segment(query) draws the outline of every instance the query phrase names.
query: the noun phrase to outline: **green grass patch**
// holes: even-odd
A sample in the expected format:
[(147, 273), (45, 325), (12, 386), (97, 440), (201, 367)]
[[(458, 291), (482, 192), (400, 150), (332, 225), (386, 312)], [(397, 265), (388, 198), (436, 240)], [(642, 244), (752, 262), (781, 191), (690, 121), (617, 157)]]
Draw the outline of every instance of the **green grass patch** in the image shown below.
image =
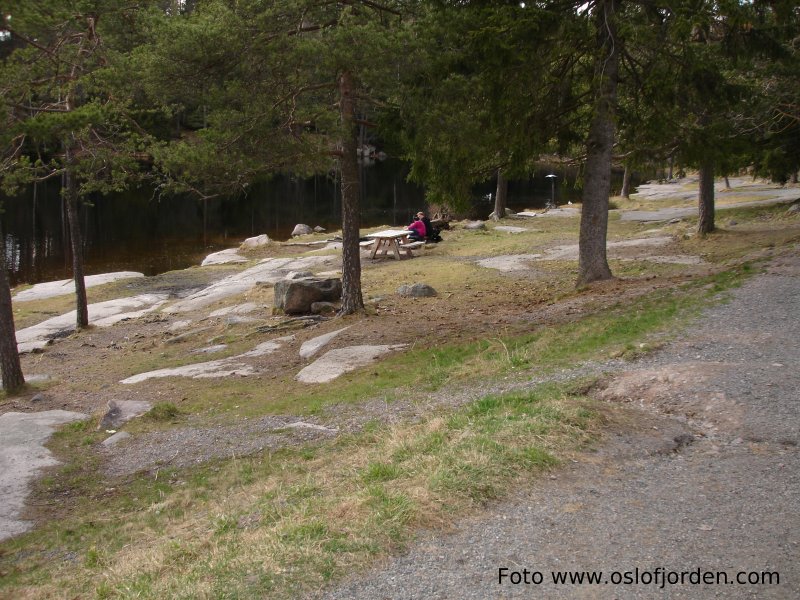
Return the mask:
[(158, 402), (145, 414), (145, 418), (155, 421), (173, 421), (180, 417), (182, 413), (180, 410), (173, 402)]
[[(202, 413), (216, 419), (224, 415), (255, 417), (265, 414), (315, 414), (331, 403), (356, 403), (368, 398), (380, 398), (387, 402), (407, 397), (412, 389), (435, 391), (454, 384), (467, 385), (472, 381), (535, 369), (540, 372), (567, 367), (583, 360), (613, 356), (634, 357), (656, 346), (649, 338), (687, 321), (715, 299), (716, 294), (738, 284), (755, 271), (746, 264), (708, 277), (700, 277), (675, 289), (666, 289), (600, 309), (580, 320), (539, 328), (523, 335), (509, 335), (441, 345), (434, 348), (418, 348), (391, 355), (371, 367), (349, 373), (323, 386), (300, 386), (288, 375), (271, 379), (247, 378), (217, 380), (182, 379), (177, 382), (186, 401), (180, 403), (180, 410), (189, 413)], [(143, 422), (129, 425), (132, 431), (149, 427)]]
[[(34, 598), (60, 593), (107, 598), (216, 597), (207, 586), (209, 579), (229, 597), (247, 597), (256, 591), (278, 598), (292, 598), (380, 555), (408, 544), (417, 528), (442, 524), (500, 497), (524, 478), (558, 464), (558, 456), (591, 440), (590, 425), (596, 417), (582, 397), (572, 396), (560, 386), (549, 386), (526, 392), (488, 397), (451, 415), (432, 415), (421, 423), (379, 428), (335, 440), (313, 458), (303, 457), (298, 449), (160, 474), (166, 480), (158, 488), (153, 476), (139, 476), (100, 503), (86, 504), (85, 510), (5, 544), (0, 561), (3, 576), (0, 592), (14, 595), (23, 589)], [(76, 426), (61, 434), (66, 441), (86, 432)], [(79, 560), (51, 560), (56, 551)]]

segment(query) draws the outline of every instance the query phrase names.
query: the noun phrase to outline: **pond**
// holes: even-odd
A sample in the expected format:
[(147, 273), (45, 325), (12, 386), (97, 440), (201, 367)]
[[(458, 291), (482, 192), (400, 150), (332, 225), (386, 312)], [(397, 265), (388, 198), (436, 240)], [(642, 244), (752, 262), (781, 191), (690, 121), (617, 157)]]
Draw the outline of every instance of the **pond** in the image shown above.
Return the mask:
[[(84, 255), (87, 275), (128, 269), (150, 275), (199, 264), (208, 253), (240, 243), (244, 238), (265, 233), (272, 239), (286, 240), (297, 223), (323, 227), (330, 231), (340, 230), (340, 196), (336, 177), (321, 175), (307, 179), (283, 176), (253, 187), (246, 196), (202, 201), (187, 197), (158, 198), (151, 190), (142, 189), (96, 198), (81, 207), (80, 214), (85, 240)], [(12, 198), (0, 198), (3, 209), (1, 216), (12, 285), (71, 278), (71, 261), (59, 185), (53, 183), (29, 188), (26, 194)], [(363, 200), (361, 204), (362, 227), (406, 225), (417, 211), (426, 209), (424, 189), (406, 181), (407, 166), (399, 161), (390, 159), (361, 166)], [(545, 167), (527, 181), (512, 181), (509, 186), (509, 208), (518, 209), (542, 207), (554, 191), (559, 202), (578, 199), (575, 191), (559, 182), (574, 180), (574, 174), (555, 168), (558, 184), (551, 189), (551, 181), (543, 176), (551, 168)], [(485, 218), (493, 210), (493, 182), (474, 188), (472, 217)]]

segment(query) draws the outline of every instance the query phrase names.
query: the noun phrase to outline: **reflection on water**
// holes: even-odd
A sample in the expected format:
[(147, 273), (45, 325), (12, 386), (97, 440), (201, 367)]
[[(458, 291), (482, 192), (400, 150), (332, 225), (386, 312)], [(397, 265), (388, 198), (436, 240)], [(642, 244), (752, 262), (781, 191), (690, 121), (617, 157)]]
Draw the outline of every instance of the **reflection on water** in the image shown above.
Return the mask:
[[(235, 245), (246, 237), (266, 233), (273, 239), (287, 239), (297, 223), (324, 227), (330, 231), (340, 229), (340, 198), (337, 180), (332, 175), (305, 179), (282, 177), (252, 187), (246, 196), (202, 202), (188, 197), (157, 198), (150, 190), (143, 189), (91, 199), (92, 204), (81, 207), (80, 215), (85, 240), (84, 253), (87, 275), (127, 269), (152, 275), (197, 264), (210, 252)], [(71, 277), (71, 261), (59, 186), (53, 183), (32, 188), (26, 195), (14, 198), (2, 198), (2, 218), (12, 285), (67, 278)], [(406, 181), (407, 168), (402, 162), (386, 160), (361, 169), (363, 199), (361, 204), (362, 226), (407, 224), (415, 212), (425, 208), (423, 189)], [(510, 182), (508, 207), (517, 209), (542, 206), (551, 194), (550, 181), (540, 176), (525, 182)], [(475, 215), (484, 219), (493, 208), (487, 196), (494, 192), (492, 183), (475, 188)], [(568, 187), (558, 185), (555, 196), (561, 202), (573, 197)]]

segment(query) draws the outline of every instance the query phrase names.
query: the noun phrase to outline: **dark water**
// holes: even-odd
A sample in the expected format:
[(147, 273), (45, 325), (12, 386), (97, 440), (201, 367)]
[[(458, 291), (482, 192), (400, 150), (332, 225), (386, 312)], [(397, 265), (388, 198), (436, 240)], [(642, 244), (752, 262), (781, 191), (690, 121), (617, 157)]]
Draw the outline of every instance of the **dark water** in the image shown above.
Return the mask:
[[(201, 201), (186, 197), (159, 198), (146, 189), (90, 199), (91, 203), (81, 207), (81, 219), (85, 240), (84, 254), (87, 274), (126, 270), (138, 271), (150, 275), (198, 264), (211, 252), (238, 244), (244, 238), (265, 233), (272, 239), (286, 240), (297, 223), (326, 227), (330, 232), (340, 228), (340, 197), (337, 179), (332, 175), (303, 179), (283, 177), (253, 187), (245, 197)], [(12, 285), (67, 278), (71, 276), (71, 261), (59, 186), (54, 183), (31, 188), (24, 196), (2, 199), (2, 222)], [(427, 210), (423, 189), (406, 181), (407, 166), (397, 161), (387, 160), (362, 167), (362, 226), (405, 225), (418, 210)], [(553, 191), (544, 175), (551, 170), (546, 168), (528, 181), (512, 181), (509, 186), (509, 207), (516, 210), (543, 206)], [(485, 218), (494, 208), (488, 195), (494, 193), (494, 184), (490, 182), (474, 189), (472, 217)], [(577, 193), (569, 185), (575, 176), (556, 168), (555, 196), (559, 203), (577, 199)]]

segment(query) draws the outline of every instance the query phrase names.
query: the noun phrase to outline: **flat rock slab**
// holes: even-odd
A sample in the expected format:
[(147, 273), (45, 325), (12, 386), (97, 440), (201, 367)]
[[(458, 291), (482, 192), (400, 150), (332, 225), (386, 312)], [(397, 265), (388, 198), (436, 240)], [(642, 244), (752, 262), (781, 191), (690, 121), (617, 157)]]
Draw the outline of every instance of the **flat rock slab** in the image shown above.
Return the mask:
[(274, 352), (280, 349), (284, 343), (294, 340), (294, 336), (286, 336), (260, 344), (253, 349), (242, 354), (227, 358), (186, 365), (179, 367), (160, 369), (135, 375), (122, 380), (121, 384), (135, 384), (149, 379), (169, 377), (189, 377), (197, 379), (210, 378), (218, 378), (230, 376), (247, 376), (254, 375), (258, 372), (252, 365), (242, 362), (241, 359), (260, 357)]
[(526, 217), (571, 217), (580, 215), (580, 210), (576, 208), (556, 208), (541, 212), (529, 211), (525, 211), (517, 213), (517, 216)]
[(247, 376), (257, 373), (252, 366), (236, 362), (228, 358), (187, 365), (179, 367), (161, 369), (143, 373), (126, 378), (119, 382), (123, 384), (134, 384), (151, 379), (169, 377), (188, 377), (196, 379), (211, 378), (219, 378), (231, 376)]
[[(658, 247), (666, 245), (674, 240), (669, 236), (658, 236), (656, 237), (640, 238), (607, 243), (607, 248), (609, 252), (609, 257), (613, 255), (615, 250), (627, 248), (644, 247)], [(577, 260), (579, 247), (577, 243), (568, 245), (557, 246), (547, 250), (540, 260)]]
[[(99, 327), (107, 327), (126, 319), (136, 318), (154, 310), (163, 304), (169, 297), (165, 294), (145, 294), (141, 295), (102, 302), (88, 305), (89, 323)], [(44, 348), (51, 339), (71, 333), (76, 327), (76, 311), (72, 311), (63, 315), (49, 319), (31, 327), (25, 328), (16, 332), (19, 353), (22, 353)]]
[(143, 415), (152, 408), (151, 403), (146, 401), (124, 400), (112, 400), (108, 402), (108, 409), (101, 421), (98, 428), (101, 429), (116, 429), (125, 423), (136, 417)]
[(299, 353), (300, 357), (305, 358), (309, 358), (316, 354), (321, 349), (341, 333), (350, 328), (348, 326), (306, 341), (301, 346)]
[(522, 271), (530, 269), (530, 262), (541, 258), (543, 254), (523, 254), (519, 255), (504, 255), (483, 259), (476, 262), (481, 267), (499, 270), (505, 272)]
[(231, 315), (233, 314), (238, 315), (243, 315), (258, 310), (259, 307), (255, 303), (249, 302), (243, 304), (225, 307), (221, 308), (210, 313), (209, 316), (213, 318)]
[[(542, 254), (501, 255), (477, 261), (478, 265), (486, 268), (490, 268), (506, 272), (523, 271), (530, 269), (530, 263), (536, 261), (544, 261), (563, 260), (568, 261), (577, 260), (579, 248), (577, 244), (558, 246), (548, 249)], [(669, 235), (611, 242), (607, 244), (609, 257), (620, 260), (629, 261), (643, 260), (658, 263), (694, 265), (703, 264), (702, 259), (696, 256), (688, 255), (643, 255), (634, 257), (621, 255), (621, 251), (630, 248), (660, 247), (672, 243), (672, 239)]]
[(295, 378), (298, 382), (307, 383), (325, 383), (333, 380), (346, 373), (370, 364), (385, 354), (407, 347), (405, 343), (397, 345), (380, 345), (376, 346), (362, 345), (342, 348), (331, 350), (310, 365), (301, 370)]
[(209, 255), (202, 261), (201, 266), (209, 266), (226, 264), (241, 263), (248, 262), (248, 259), (238, 254), (236, 247), (216, 252)]
[(19, 515), (29, 491), (29, 485), (35, 476), (38, 469), (59, 463), (43, 445), (58, 425), (88, 418), (86, 414), (60, 410), (54, 410), (36, 413), (25, 413), (11, 412), (0, 415), (0, 541), (25, 532), (32, 527), (32, 523), (20, 520)]
[[(46, 299), (48, 298), (75, 293), (75, 287), (73, 279), (39, 283), (30, 288), (16, 294), (13, 299), (17, 302)], [(128, 271), (85, 276), (85, 286), (89, 288), (123, 279), (134, 278), (143, 278), (144, 274), (137, 272), (126, 272)]]
[(500, 231), (512, 234), (524, 233), (531, 230), (526, 228), (513, 226), (505, 226), (501, 225), (494, 228), (496, 231)]
[[(800, 196), (800, 192), (795, 188), (772, 188), (761, 186), (746, 186), (740, 185), (731, 190), (720, 190), (715, 203), (715, 210), (719, 211), (729, 209), (755, 207), (792, 202)], [(649, 211), (622, 211), (620, 221), (631, 221), (648, 222), (667, 221), (671, 219), (698, 216), (698, 206), (689, 207), (666, 207), (661, 209)], [(651, 200), (656, 201), (664, 198), (690, 200), (697, 200), (698, 195), (697, 191), (670, 194), (668, 189), (673, 187), (671, 183), (653, 186), (639, 186), (640, 192), (632, 196), (639, 200)], [(744, 200), (736, 203), (737, 196), (741, 198), (751, 198), (755, 196), (762, 196), (762, 200)], [(756, 187), (762, 189), (752, 189)]]
[(173, 313), (182, 313), (203, 308), (220, 300), (246, 292), (259, 284), (267, 284), (272, 285), (293, 271), (306, 271), (315, 266), (332, 263), (335, 258), (330, 256), (312, 256), (297, 258), (271, 258), (263, 260), (253, 267), (225, 278), (209, 286), (166, 308), (164, 312)]

